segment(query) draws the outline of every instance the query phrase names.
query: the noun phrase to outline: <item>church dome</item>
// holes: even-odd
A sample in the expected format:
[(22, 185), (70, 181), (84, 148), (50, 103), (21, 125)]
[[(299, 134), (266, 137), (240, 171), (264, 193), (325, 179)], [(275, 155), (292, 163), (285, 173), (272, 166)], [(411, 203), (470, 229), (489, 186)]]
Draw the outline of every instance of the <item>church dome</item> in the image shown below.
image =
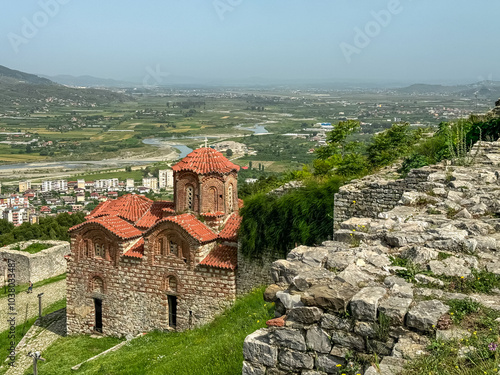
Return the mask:
[(200, 148), (193, 151), (171, 168), (176, 172), (183, 171), (191, 171), (198, 174), (219, 173), (228, 173), (232, 171), (239, 171), (240, 167), (230, 161), (220, 152), (208, 147)]

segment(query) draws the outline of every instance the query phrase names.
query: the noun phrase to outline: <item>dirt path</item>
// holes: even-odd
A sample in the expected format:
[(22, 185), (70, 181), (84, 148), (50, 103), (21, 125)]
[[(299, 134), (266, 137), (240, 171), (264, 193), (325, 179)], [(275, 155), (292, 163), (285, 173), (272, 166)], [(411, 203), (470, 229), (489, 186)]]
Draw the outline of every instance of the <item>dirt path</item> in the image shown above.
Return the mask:
[[(38, 299), (37, 295), (40, 293), (45, 293), (42, 297), (42, 309), (66, 297), (66, 279), (34, 288), (32, 293), (28, 294), (26, 291), (18, 293), (16, 296), (15, 305), (17, 313), (16, 320), (17, 325), (25, 323), (24, 322), (26, 311), (26, 306), (28, 306), (28, 310), (27, 319), (28, 319), (38, 316)], [(8, 311), (8, 298), (3, 296), (0, 300), (0, 332), (5, 331), (8, 327), (7, 315)]]
[(66, 336), (66, 309), (64, 308), (48, 315), (43, 318), (41, 325), (38, 320), (30, 329), (18, 345), (16, 349), (17, 354), (15, 367), (10, 367), (4, 375), (22, 375), (33, 363), (33, 358), (28, 356), (27, 353), (37, 351), (42, 352), (42, 358), (43, 356), (43, 351), (47, 348), (60, 337)]

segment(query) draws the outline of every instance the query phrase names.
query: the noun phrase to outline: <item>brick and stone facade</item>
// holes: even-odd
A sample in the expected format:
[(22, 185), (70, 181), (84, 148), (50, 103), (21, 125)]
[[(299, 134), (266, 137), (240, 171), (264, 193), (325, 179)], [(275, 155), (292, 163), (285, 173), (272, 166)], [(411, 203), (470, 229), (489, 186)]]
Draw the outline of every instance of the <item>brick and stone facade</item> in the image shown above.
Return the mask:
[(174, 167), (174, 202), (152, 201), (143, 196), (130, 194), (101, 204), (88, 216), (86, 222), (71, 228), (71, 255), (68, 261), (67, 294), (67, 321), (69, 334), (88, 334), (96, 331), (113, 336), (124, 336), (152, 330), (183, 330), (206, 323), (234, 301), (237, 293), (237, 232), (240, 221), (238, 213), (239, 203), (237, 196), (237, 173), (239, 168), (216, 151), (209, 148), (202, 148), (192, 152)]

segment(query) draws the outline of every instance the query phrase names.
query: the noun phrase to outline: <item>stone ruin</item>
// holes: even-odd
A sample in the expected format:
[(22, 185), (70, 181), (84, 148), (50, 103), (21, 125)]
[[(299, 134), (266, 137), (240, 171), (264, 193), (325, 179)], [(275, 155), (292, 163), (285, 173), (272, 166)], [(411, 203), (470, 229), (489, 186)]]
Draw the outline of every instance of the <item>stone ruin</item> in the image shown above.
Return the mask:
[[(432, 337), (444, 340), (467, 336), (469, 332), (450, 327), (447, 300), (469, 298), (493, 309), (500, 310), (500, 289), (489, 295), (456, 293), (442, 289), (444, 277), (471, 278), (474, 270), (484, 270), (500, 276), (500, 261), (496, 252), (500, 247), (500, 142), (483, 142), (471, 152), (479, 151), (474, 166), (466, 167), (443, 164), (414, 170), (405, 180), (387, 181), (371, 176), (343, 187), (336, 196), (335, 217), (342, 217), (343, 221), (337, 221), (333, 240), (316, 247), (300, 246), (291, 251), (286, 260), (274, 261), (271, 271), (273, 282), (265, 291), (265, 299), (276, 303), (276, 318), (267, 322), (268, 328), (258, 330), (245, 338), (243, 375), (274, 375), (289, 374), (316, 375), (350, 373), (369, 375), (395, 375), (400, 373), (407, 361), (425, 353)], [(406, 260), (428, 272), (415, 274), (411, 282), (403, 278), (406, 268), (394, 265), (394, 259)], [(364, 359), (365, 367), (354, 369), (353, 356)], [(377, 354), (376, 365), (369, 364)]]
[[(67, 263), (64, 256), (70, 254), (70, 245), (68, 241), (45, 240), (31, 240), (4, 246), (0, 248), (0, 283), (3, 285), (7, 272), (7, 262), (2, 260), (10, 259), (16, 262), (15, 271), (15, 279), (16, 285), (27, 283), (31, 280), (33, 283), (65, 273), (67, 269)], [(14, 250), (18, 247), (23, 250), (33, 243), (38, 243), (50, 245), (50, 247), (35, 254), (31, 254), (22, 250)]]

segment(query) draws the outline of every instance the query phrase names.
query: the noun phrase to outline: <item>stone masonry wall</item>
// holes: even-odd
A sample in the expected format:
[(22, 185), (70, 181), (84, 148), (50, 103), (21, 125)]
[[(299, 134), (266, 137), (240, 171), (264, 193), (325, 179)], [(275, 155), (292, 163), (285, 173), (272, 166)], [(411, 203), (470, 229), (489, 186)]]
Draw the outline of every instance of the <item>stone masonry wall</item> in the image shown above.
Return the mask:
[[(362, 180), (348, 186), (339, 193), (341, 205), (336, 206), (336, 212), (343, 216), (338, 219), (333, 241), (327, 241), (317, 247), (301, 246), (291, 251), (285, 260), (275, 261), (270, 269), (273, 282), (264, 292), (264, 300), (275, 303), (275, 319), (267, 321), (267, 328), (259, 330), (246, 337), (244, 344), (243, 375), (324, 375), (329, 374), (398, 375), (404, 373), (404, 366), (419, 356), (429, 354), (429, 345), (433, 339), (440, 341), (455, 340), (459, 343), (458, 355), (474, 350), (465, 339), (475, 334), (453, 321), (450, 300), (471, 300), (487, 308), (500, 311), (500, 295), (496, 289), (469, 292), (461, 287), (461, 283), (478, 280), (477, 272), (485, 272), (490, 277), (500, 277), (500, 172), (500, 142), (483, 142), (473, 166), (441, 165), (413, 170), (405, 180), (383, 181), (378, 177)], [(357, 209), (346, 205), (355, 199)]]
[[(13, 259), (16, 263), (16, 284), (22, 284), (27, 283), (31, 280), (33, 283), (62, 274), (66, 272), (67, 266), (64, 256), (70, 254), (70, 246), (68, 242), (64, 241), (45, 241), (33, 240), (10, 245), (0, 248), (0, 275), (3, 278), (5, 272), (6, 262), (1, 261), (1, 259)], [(53, 246), (34, 254), (30, 254), (21, 250), (12, 250), (19, 245), (22, 250), (33, 243), (41, 243)]]
[(341, 187), (335, 196), (334, 207), (334, 226), (337, 227), (342, 222), (352, 217), (365, 217), (376, 218), (379, 213), (390, 210), (396, 206), (400, 200), (404, 192), (414, 190), (420, 190), (425, 189), (427, 178), (430, 174), (436, 171), (430, 167), (423, 167), (423, 168), (412, 170), (406, 178), (390, 181), (385, 180), (375, 175), (356, 180), (349, 184)]
[(237, 292), (238, 295), (243, 295), (249, 292), (253, 289), (257, 287), (270, 284), (272, 282), (271, 273), (271, 266), (273, 262), (279, 259), (277, 256), (264, 255), (258, 258), (248, 258), (243, 255), (239, 247), (238, 248), (238, 264), (236, 280)]

